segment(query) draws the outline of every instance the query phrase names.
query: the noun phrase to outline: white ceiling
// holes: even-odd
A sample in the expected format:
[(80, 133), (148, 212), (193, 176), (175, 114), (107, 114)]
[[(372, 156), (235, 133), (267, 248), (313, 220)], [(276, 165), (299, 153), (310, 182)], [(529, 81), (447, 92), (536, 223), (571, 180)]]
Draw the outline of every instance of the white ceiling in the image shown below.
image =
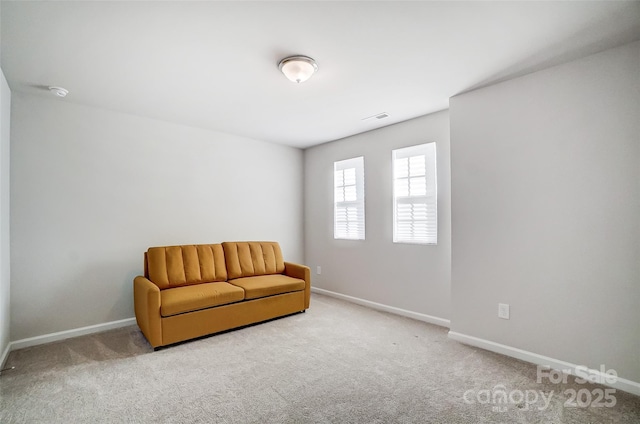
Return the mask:
[[(520, 75), (640, 39), (640, 2), (360, 2), (356, 1), (286, 2), (5, 2), (1, 6), (1, 38), (2, 68), (12, 90), (50, 95), (45, 86), (58, 85), (71, 91), (63, 101), (99, 107), (304, 148), (447, 108), (449, 97), (473, 88)], [(299, 85), (289, 82), (277, 69), (278, 60), (294, 53), (315, 57), (320, 69), (308, 82)], [(382, 111), (391, 114), (388, 119), (361, 121)]]

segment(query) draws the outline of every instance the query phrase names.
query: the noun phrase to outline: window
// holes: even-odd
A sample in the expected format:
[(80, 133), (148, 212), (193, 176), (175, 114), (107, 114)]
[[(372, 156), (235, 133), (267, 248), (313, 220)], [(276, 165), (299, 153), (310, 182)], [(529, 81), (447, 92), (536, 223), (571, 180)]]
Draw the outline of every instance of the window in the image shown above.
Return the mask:
[(393, 150), (394, 200), (394, 232), (393, 241), (399, 243), (437, 244), (437, 194), (436, 171), (436, 147), (434, 142), (400, 149)]
[(346, 239), (365, 240), (365, 235), (364, 186), (364, 157), (357, 157), (355, 158), (334, 162), (334, 239)]

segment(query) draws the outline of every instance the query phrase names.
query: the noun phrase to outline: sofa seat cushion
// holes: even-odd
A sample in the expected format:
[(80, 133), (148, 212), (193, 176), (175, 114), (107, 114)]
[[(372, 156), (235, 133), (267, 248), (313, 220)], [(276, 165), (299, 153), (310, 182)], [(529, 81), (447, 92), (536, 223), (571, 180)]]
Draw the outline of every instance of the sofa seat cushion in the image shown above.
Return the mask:
[(245, 295), (245, 299), (255, 299), (285, 293), (303, 290), (305, 289), (305, 280), (294, 278), (284, 275), (276, 274), (274, 275), (267, 275), (251, 277), (247, 277), (229, 280), (229, 283), (235, 285), (244, 289)]
[(244, 291), (241, 287), (223, 282), (216, 282), (212, 283), (205, 283), (167, 289), (160, 291), (161, 299), (161, 316), (166, 317), (207, 308), (218, 306), (241, 301), (246, 297)]

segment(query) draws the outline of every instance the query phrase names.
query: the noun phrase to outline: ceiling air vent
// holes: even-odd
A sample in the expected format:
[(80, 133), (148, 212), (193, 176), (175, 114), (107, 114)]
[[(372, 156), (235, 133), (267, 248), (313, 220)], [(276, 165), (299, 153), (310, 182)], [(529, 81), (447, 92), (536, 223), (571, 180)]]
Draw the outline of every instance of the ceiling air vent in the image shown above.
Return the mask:
[(383, 112), (375, 115), (364, 118), (363, 117), (362, 121), (374, 120), (372, 119), (379, 120), (384, 119), (389, 117), (389, 114), (385, 112)]

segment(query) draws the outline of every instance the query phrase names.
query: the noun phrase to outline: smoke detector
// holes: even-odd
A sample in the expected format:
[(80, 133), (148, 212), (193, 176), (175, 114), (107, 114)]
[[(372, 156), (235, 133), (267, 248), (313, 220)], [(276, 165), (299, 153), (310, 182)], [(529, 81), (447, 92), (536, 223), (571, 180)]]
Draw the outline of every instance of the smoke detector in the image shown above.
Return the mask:
[(67, 89), (61, 87), (57, 87), (53, 86), (48, 89), (56, 96), (64, 98), (69, 92)]

